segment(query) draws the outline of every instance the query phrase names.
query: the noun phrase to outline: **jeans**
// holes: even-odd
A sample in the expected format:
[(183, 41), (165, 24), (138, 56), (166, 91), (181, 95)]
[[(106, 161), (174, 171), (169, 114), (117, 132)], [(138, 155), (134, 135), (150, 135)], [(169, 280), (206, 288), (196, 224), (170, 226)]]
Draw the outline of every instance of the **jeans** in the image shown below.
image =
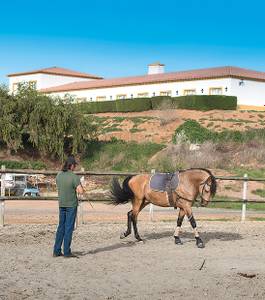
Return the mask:
[(57, 229), (54, 247), (53, 253), (58, 255), (62, 253), (61, 250), (62, 244), (64, 241), (64, 254), (65, 256), (71, 254), (71, 250), (70, 245), (71, 247), (72, 236), (74, 228), (77, 211), (77, 207), (60, 207), (59, 210), (59, 224)]

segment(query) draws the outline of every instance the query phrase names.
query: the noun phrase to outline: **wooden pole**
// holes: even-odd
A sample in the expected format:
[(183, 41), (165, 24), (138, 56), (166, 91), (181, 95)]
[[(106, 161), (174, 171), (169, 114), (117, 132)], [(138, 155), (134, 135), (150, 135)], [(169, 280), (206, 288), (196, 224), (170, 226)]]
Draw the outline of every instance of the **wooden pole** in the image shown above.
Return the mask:
[[(2, 174), (1, 172), (1, 197), (5, 197), (5, 175), (4, 170), (5, 172), (5, 167), (3, 164), (1, 167)], [(3, 227), (4, 225), (4, 215), (5, 207), (5, 203), (4, 199), (1, 199), (0, 208), (0, 226)]]
[[(149, 220), (152, 221), (153, 221), (154, 213), (154, 206), (151, 202), (149, 210)], [(155, 169), (152, 169), (151, 172), (152, 175), (155, 174)]]
[[(241, 222), (244, 222), (246, 217), (246, 213), (247, 197), (247, 185), (248, 183), (246, 179), (243, 183), (243, 188), (242, 203), (242, 207)], [(248, 175), (246, 174), (244, 174), (244, 178), (247, 179)]]

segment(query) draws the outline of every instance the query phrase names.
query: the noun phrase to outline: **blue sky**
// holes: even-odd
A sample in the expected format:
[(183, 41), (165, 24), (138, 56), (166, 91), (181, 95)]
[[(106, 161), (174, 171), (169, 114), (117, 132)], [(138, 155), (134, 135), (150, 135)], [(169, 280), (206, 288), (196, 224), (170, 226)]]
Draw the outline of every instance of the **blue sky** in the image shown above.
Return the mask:
[(93, 1), (77, 0), (73, 1), (65, 0), (23, 0), (2, 0), (1, 5), (0, 32), (0, 83), (7, 83), (6, 74), (22, 71), (26, 71), (53, 66), (58, 66), (108, 77), (114, 77), (139, 75), (147, 73), (147, 64), (156, 61), (164, 63), (168, 72), (198, 68), (231, 65), (265, 71), (265, 19), (264, 15), (265, 5), (264, 0), (217, 0), (154, 0), (150, 1), (140, 0), (101, 0)]

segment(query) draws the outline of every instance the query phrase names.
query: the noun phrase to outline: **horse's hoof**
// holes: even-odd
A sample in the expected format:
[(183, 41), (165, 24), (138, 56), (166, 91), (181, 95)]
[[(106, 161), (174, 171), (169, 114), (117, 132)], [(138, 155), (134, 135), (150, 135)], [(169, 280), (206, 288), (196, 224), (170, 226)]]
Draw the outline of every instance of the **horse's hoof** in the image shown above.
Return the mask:
[(142, 238), (140, 237), (136, 237), (136, 241), (139, 242), (143, 242)]
[(124, 233), (121, 233), (120, 235), (120, 239), (124, 239), (126, 237)]
[(175, 236), (175, 244), (178, 245), (183, 245), (183, 243), (180, 238)]
[(202, 240), (200, 239), (202, 238), (196, 238), (196, 244), (198, 248), (204, 248), (205, 246)]

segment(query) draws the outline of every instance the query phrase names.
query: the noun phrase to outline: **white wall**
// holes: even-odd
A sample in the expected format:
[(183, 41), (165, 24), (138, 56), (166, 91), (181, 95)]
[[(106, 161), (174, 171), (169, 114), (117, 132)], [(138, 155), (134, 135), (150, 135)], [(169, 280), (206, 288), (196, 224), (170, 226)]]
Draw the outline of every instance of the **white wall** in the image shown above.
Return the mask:
[(80, 81), (87, 81), (94, 80), (96, 79), (83, 78), (66, 76), (58, 75), (44, 74), (40, 73), (38, 74), (32, 74), (16, 76), (9, 77), (9, 90), (13, 92), (13, 84), (16, 83), (32, 81), (37, 81), (37, 86), (36, 86), (38, 90), (41, 89), (65, 84)]
[(238, 99), (238, 105), (260, 106), (264, 107), (265, 103), (265, 82), (252, 81), (248, 80), (243, 80), (243, 84), (239, 85), (240, 79), (231, 79), (231, 90), (233, 94), (237, 95)]
[[(131, 98), (131, 94), (134, 98), (138, 98), (137, 93), (143, 93), (148, 92), (151, 98), (155, 92), (155, 96), (159, 96), (161, 91), (171, 91), (172, 97), (178, 96), (182, 96), (185, 89), (196, 89), (196, 95), (209, 95), (209, 88), (216, 87), (222, 87), (223, 91), (223, 95), (233, 95), (231, 88), (231, 78), (225, 78), (223, 79), (203, 80), (199, 80), (179, 82), (162, 83), (154, 84), (149, 84), (133, 86), (113, 87), (109, 88), (93, 89), (64, 92), (53, 93), (53, 95), (57, 95), (62, 97), (66, 94), (69, 94), (78, 98), (86, 98), (86, 101), (96, 101), (96, 97), (106, 96), (106, 100), (115, 100), (119, 94), (126, 94), (127, 98)], [(205, 92), (201, 93), (202, 88)], [(224, 90), (227, 86), (227, 92)], [(178, 91), (178, 94), (175, 92)]]

